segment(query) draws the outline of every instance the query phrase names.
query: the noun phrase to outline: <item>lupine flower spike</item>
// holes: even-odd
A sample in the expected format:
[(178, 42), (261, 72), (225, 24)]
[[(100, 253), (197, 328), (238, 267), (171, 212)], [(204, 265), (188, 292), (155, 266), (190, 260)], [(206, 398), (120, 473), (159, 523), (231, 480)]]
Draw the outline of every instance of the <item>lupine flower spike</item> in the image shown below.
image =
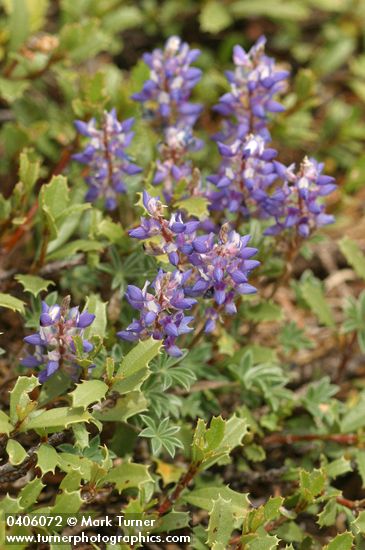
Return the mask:
[(160, 270), (152, 285), (153, 293), (147, 292), (150, 282), (146, 282), (142, 290), (132, 285), (128, 286), (126, 296), (130, 304), (136, 309), (140, 311), (140, 318), (132, 322), (127, 329), (118, 333), (119, 337), (131, 341), (152, 337), (157, 340), (163, 340), (167, 353), (176, 357), (181, 356), (182, 352), (175, 342), (177, 337), (193, 330), (189, 325), (194, 317), (185, 315), (184, 311), (192, 307), (196, 303), (195, 299), (184, 297), (183, 286), (190, 273), (183, 274), (178, 271), (171, 273), (166, 273)]
[(219, 135), (219, 139), (230, 137), (237, 138), (243, 138), (251, 133), (259, 134), (266, 140), (270, 140), (270, 134), (267, 128), (268, 117), (270, 113), (280, 112), (284, 110), (283, 106), (274, 99), (284, 89), (284, 82), (288, 76), (288, 72), (277, 68), (274, 60), (265, 54), (265, 47), (266, 39), (262, 36), (247, 53), (239, 44), (235, 46), (233, 52), (234, 71), (227, 71), (226, 75), (230, 85), (230, 91), (220, 98), (219, 103), (214, 109), (228, 119), (223, 133)]
[(322, 173), (324, 167), (323, 163), (319, 163), (314, 159), (305, 157), (297, 173), (294, 172), (294, 164), (288, 168), (276, 161), (276, 169), (284, 180), (283, 192), (284, 196), (282, 211), (275, 214), (276, 224), (270, 227), (265, 234), (276, 234), (293, 227), (301, 238), (307, 238), (316, 229), (334, 222), (334, 216), (325, 213), (325, 205), (321, 202), (321, 198), (328, 195), (337, 188), (334, 178), (323, 174)]
[(269, 221), (265, 234), (276, 235), (287, 230), (295, 231), (300, 238), (307, 238), (316, 228), (333, 222), (333, 217), (325, 213), (325, 206), (320, 202), (319, 198), (331, 193), (336, 187), (333, 177), (322, 175), (323, 165), (312, 159), (305, 158), (297, 174), (294, 165), (287, 167), (276, 160), (277, 152), (269, 146), (270, 136), (267, 126), (269, 114), (284, 110), (274, 97), (282, 91), (288, 73), (277, 68), (273, 60), (266, 55), (264, 50), (265, 39), (261, 37), (247, 53), (239, 46), (235, 46), (233, 58), (236, 71), (227, 73), (231, 90), (221, 98), (215, 109), (226, 118), (223, 130), (217, 137), (218, 147), (222, 160), (217, 173), (207, 177), (208, 181), (215, 185), (215, 189), (209, 189), (206, 194), (212, 211), (227, 211), (247, 219), (253, 217)]
[(89, 189), (84, 200), (92, 202), (96, 201), (99, 197), (104, 199), (105, 207), (108, 211), (117, 208), (117, 195), (126, 192), (126, 177), (139, 173), (142, 169), (131, 161), (126, 151), (133, 138), (134, 133), (131, 129), (135, 120), (131, 118), (122, 122), (118, 121), (114, 108), (111, 112), (105, 112), (99, 129), (95, 119), (91, 119), (89, 122), (75, 121), (75, 125), (79, 133), (90, 138), (88, 144), (82, 152), (73, 155), (73, 159), (89, 167), (89, 173), (86, 179)]
[[(235, 314), (237, 310), (235, 302), (238, 295), (254, 293), (256, 289), (247, 282), (251, 271), (259, 265), (258, 261), (251, 259), (258, 249), (247, 246), (251, 236), (241, 236), (226, 224), (221, 229), (218, 236), (213, 233), (198, 234), (200, 222), (184, 220), (180, 213), (173, 214), (169, 220), (164, 217), (164, 208), (158, 198), (151, 197), (145, 190), (143, 197), (143, 202), (149, 217), (142, 217), (140, 226), (130, 231), (130, 236), (147, 242), (144, 249), (149, 253), (156, 255), (166, 254), (171, 264), (177, 268), (173, 275), (160, 272), (154, 283), (154, 288), (163, 289), (167, 293), (174, 290), (173, 302), (167, 303), (162, 294), (157, 298), (147, 292), (148, 283), (142, 290), (129, 286), (127, 297), (132, 306), (141, 311), (141, 318), (130, 325), (127, 330), (119, 333), (119, 337), (130, 340), (150, 336), (164, 340), (167, 353), (177, 354), (175, 340), (187, 326), (181, 312), (175, 315), (172, 322), (179, 328), (173, 333), (157, 328), (170, 323), (165, 319), (171, 319), (172, 307), (177, 307), (176, 294), (179, 298), (179, 307), (192, 307), (197, 299), (211, 300), (212, 304), (207, 313), (206, 332), (213, 331), (220, 313)], [(161, 283), (168, 280), (168, 285)], [(146, 321), (153, 321), (150, 326)]]
[(192, 168), (190, 163), (186, 158), (188, 153), (199, 150), (204, 144), (193, 135), (193, 127), (202, 109), (201, 105), (190, 102), (191, 91), (200, 79), (202, 71), (190, 65), (200, 56), (200, 50), (192, 49), (178, 37), (174, 36), (169, 38), (163, 50), (157, 49), (151, 53), (147, 53), (142, 57), (150, 69), (150, 77), (145, 83), (141, 91), (132, 96), (134, 100), (143, 104), (145, 117), (151, 120), (153, 125), (163, 131), (163, 142), (159, 147), (160, 158), (156, 163), (156, 170), (153, 183), (163, 185), (165, 200), (170, 201), (173, 191), (176, 182), (191, 175)]
[(40, 382), (44, 382), (58, 370), (63, 370), (69, 373), (73, 377), (77, 377), (79, 369), (75, 353), (76, 353), (73, 337), (78, 336), (82, 338), (83, 351), (87, 353), (93, 350), (93, 346), (88, 340), (83, 338), (84, 329), (91, 325), (96, 316), (85, 310), (80, 314), (78, 307), (69, 308), (70, 302), (70, 297), (66, 297), (63, 301), (61, 305), (56, 305), (49, 306), (44, 302), (42, 302), (42, 312), (40, 318), (40, 328), (38, 332), (24, 338), (25, 342), (36, 347), (33, 354), (26, 357), (22, 360), (22, 365), (31, 368), (42, 368), (38, 376)]

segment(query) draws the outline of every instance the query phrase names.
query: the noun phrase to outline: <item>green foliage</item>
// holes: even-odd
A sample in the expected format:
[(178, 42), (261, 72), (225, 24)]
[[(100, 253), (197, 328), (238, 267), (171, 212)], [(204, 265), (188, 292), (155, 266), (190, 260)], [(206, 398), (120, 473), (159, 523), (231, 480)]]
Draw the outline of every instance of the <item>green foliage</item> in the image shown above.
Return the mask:
[(126, 393), (140, 388), (141, 384), (150, 374), (148, 363), (158, 354), (161, 347), (161, 342), (151, 339), (141, 342), (139, 342), (124, 358), (113, 379), (112, 389), (120, 393)]
[(124, 490), (133, 487), (141, 488), (144, 484), (149, 483), (152, 479), (146, 466), (140, 464), (128, 463), (124, 463), (119, 466), (113, 467), (104, 479), (105, 482), (115, 483), (117, 489), (120, 493)]
[(357, 336), (357, 340), (360, 348), (362, 352), (365, 352), (365, 292), (363, 291), (360, 295), (356, 301), (353, 297), (348, 299), (345, 308), (345, 314), (346, 318), (343, 324), (343, 332), (348, 333), (355, 332)]
[(198, 464), (200, 469), (207, 469), (223, 458), (228, 456), (233, 449), (241, 444), (242, 440), (246, 433), (248, 425), (245, 420), (233, 415), (229, 420), (225, 421), (220, 417), (213, 417), (208, 428), (204, 421), (199, 418), (195, 431), (192, 446), (192, 458), (194, 463)]
[(42, 279), (41, 277), (30, 275), (22, 275), (20, 274), (15, 276), (15, 278), (23, 287), (25, 292), (30, 292), (33, 296), (37, 297), (39, 293), (47, 289), (50, 285), (54, 285), (53, 281), (49, 280)]
[(345, 236), (339, 243), (340, 250), (344, 255), (349, 264), (353, 267), (357, 275), (365, 280), (365, 257), (361, 250), (356, 242)]
[(82, 407), (78, 407), (74, 408), (70, 407), (59, 407), (55, 409), (42, 411), (36, 411), (28, 416), (26, 420), (22, 424), (20, 431), (28, 431), (32, 429), (36, 429), (47, 432), (57, 431), (62, 428), (66, 428), (74, 423), (89, 421), (92, 418), (89, 412), (84, 411)]
[(234, 364), (229, 367), (233, 375), (237, 378), (244, 389), (248, 391), (248, 394), (258, 395), (268, 402), (275, 411), (283, 399), (291, 397), (284, 387), (288, 380), (282, 368), (274, 363), (270, 362), (260, 364), (255, 364), (254, 357), (250, 350), (240, 354), (238, 364)]
[(226, 548), (230, 538), (231, 533), (234, 527), (234, 517), (232, 513), (231, 500), (226, 500), (219, 496), (217, 500), (213, 500), (209, 516), (208, 535), (207, 542), (210, 548), (214, 550), (223, 550)]
[(350, 532), (346, 532), (336, 536), (329, 544), (325, 546), (325, 550), (349, 550), (352, 548), (353, 544), (353, 536)]
[(6, 452), (8, 453), (9, 459), (10, 464), (14, 465), (18, 465), (22, 463), (26, 457), (27, 455), (26, 451), (25, 450), (20, 443), (15, 440), (9, 439), (6, 446)]
[(297, 326), (295, 322), (291, 321), (282, 327), (279, 340), (284, 349), (285, 353), (289, 353), (293, 351), (298, 351), (302, 349), (309, 349), (314, 347), (313, 342), (308, 339), (305, 335), (304, 331)]
[(6, 308), (23, 313), (24, 311), (24, 302), (14, 297), (7, 294), (0, 293), (0, 307)]
[(86, 410), (89, 406), (89, 405), (93, 403), (102, 401), (105, 395), (108, 390), (108, 386), (103, 382), (99, 380), (91, 380), (87, 381), (84, 381), (76, 386), (75, 390), (70, 393), (72, 400), (72, 407), (81, 407)]
[(214, 502), (217, 502), (217, 498), (221, 498), (225, 501), (229, 502), (230, 512), (236, 522), (242, 521), (243, 515), (243, 511), (249, 507), (249, 501), (247, 495), (245, 494), (238, 493), (226, 486), (204, 486), (204, 487), (192, 490), (183, 496), (183, 500), (204, 510), (211, 511)]
[(320, 323), (330, 327), (334, 327), (334, 323), (333, 314), (326, 300), (320, 281), (308, 273), (303, 275), (300, 287), (300, 291), (306, 303), (317, 317)]
[[(362, 363), (365, 350), (365, 266), (363, 231), (365, 57), (359, 46), (364, 43), (364, 1), (286, 0), (179, 1), (62, 0), (56, 4), (47, 0), (4, 0), (0, 23), (1, 174), (0, 217), (1, 402), (0, 407), (0, 507), (2, 512), (55, 514), (100, 511), (106, 514), (150, 514), (156, 521), (151, 533), (192, 534), (191, 550), (232, 549), (239, 543), (247, 550), (306, 550), (363, 548), (365, 516), (362, 490), (365, 486), (365, 399)], [(190, 186), (216, 172), (219, 161), (216, 144), (207, 138), (219, 130), (220, 122), (210, 109), (227, 89), (223, 71), (232, 67), (231, 54), (234, 43), (249, 48), (257, 36), (267, 34), (267, 54), (277, 58), (281, 69), (292, 68), (284, 103), (286, 110), (272, 122), (272, 140), (287, 165), (300, 162), (304, 152), (325, 162), (325, 172), (337, 177), (340, 191), (328, 204), (337, 222), (323, 240), (312, 238), (304, 245), (289, 238), (265, 237), (266, 221), (243, 221), (230, 212), (226, 217), (241, 234), (250, 233), (261, 263), (254, 281), (258, 294), (240, 300), (237, 315), (226, 317), (222, 309), (214, 334), (184, 335), (182, 358), (169, 358), (156, 339), (130, 344), (118, 340), (115, 334), (131, 321), (132, 311), (123, 296), (128, 283), (141, 287), (167, 259), (143, 256), (141, 245), (130, 239), (127, 232), (139, 222), (137, 195), (144, 187), (157, 197), (162, 189), (152, 184), (160, 136), (130, 96), (140, 89), (148, 75), (146, 65), (138, 60), (142, 52), (160, 46), (166, 37), (177, 34), (203, 51), (197, 63), (204, 73), (192, 99), (205, 107), (197, 133), (209, 143), (204, 150), (192, 153), (193, 179), (181, 180), (173, 192), (172, 205), (184, 214), (204, 221), (210, 213), (207, 199), (190, 192)], [(74, 118), (85, 121), (115, 107), (120, 118), (135, 117), (135, 138), (129, 150), (130, 158), (143, 168), (143, 174), (132, 178), (116, 212), (106, 213), (101, 202), (84, 203), (88, 167), (80, 167), (71, 159), (84, 143), (74, 129)], [(30, 351), (21, 338), (38, 330), (42, 299), (52, 306), (67, 295), (97, 318), (83, 333), (95, 348), (85, 354), (81, 336), (72, 338), (80, 370), (74, 378), (63, 368), (41, 386), (35, 375), (40, 369), (28, 369), (19, 363)], [(8, 532), (29, 535), (33, 529), (16, 525)], [(53, 543), (50, 550), (71, 550), (71, 546)], [(193, 313), (204, 326), (203, 312), (194, 307)], [(105, 547), (130, 550), (130, 543)]]
[(142, 415), (142, 419), (146, 427), (140, 432), (140, 436), (148, 438), (151, 440), (151, 446), (153, 455), (158, 455), (162, 449), (166, 450), (171, 457), (174, 457), (177, 448), (183, 448), (181, 441), (174, 435), (181, 429), (177, 426), (171, 426), (168, 418), (163, 419), (161, 422), (157, 423), (152, 418)]

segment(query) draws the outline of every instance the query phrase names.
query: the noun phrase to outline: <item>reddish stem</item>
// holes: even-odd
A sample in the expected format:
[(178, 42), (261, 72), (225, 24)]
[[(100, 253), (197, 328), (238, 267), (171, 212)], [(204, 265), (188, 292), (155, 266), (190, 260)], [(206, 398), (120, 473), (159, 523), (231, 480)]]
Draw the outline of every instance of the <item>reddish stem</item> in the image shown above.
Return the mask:
[(164, 500), (163, 500), (158, 509), (158, 515), (161, 516), (167, 513), (172, 507), (175, 502), (180, 496), (182, 492), (190, 483), (198, 471), (199, 465), (200, 464), (192, 463), (186, 473), (181, 477), (179, 481), (171, 495)]

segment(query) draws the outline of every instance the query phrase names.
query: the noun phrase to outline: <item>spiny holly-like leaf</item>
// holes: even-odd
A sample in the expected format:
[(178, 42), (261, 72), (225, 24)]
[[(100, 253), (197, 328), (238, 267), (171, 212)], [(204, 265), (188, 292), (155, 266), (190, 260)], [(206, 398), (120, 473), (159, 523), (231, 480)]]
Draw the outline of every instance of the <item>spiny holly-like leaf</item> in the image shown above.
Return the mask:
[(26, 486), (21, 490), (20, 495), (20, 503), (24, 509), (29, 509), (29, 507), (33, 505), (37, 500), (42, 490), (45, 486), (39, 478), (36, 478), (29, 482), (28, 482)]
[(76, 408), (66, 407), (60, 407), (48, 410), (39, 412), (39, 411), (28, 418), (22, 425), (20, 431), (26, 431), (32, 429), (51, 430), (55, 428), (66, 428), (73, 423), (82, 422), (88, 422), (92, 417), (90, 413), (81, 407)]
[(5, 497), (0, 500), (0, 505), (1, 511), (5, 514), (12, 514), (20, 512), (20, 511), (24, 510), (23, 506), (21, 505), (21, 501), (20, 497), (16, 498), (14, 498), (8, 495), (5, 496)]
[(351, 471), (352, 471), (351, 461), (341, 456), (340, 458), (329, 463), (322, 468), (331, 479), (335, 479), (335, 478)]
[(253, 533), (260, 529), (264, 525), (277, 518), (280, 514), (280, 509), (283, 503), (283, 497), (270, 497), (266, 503), (256, 508), (252, 508), (247, 510), (244, 515), (243, 532), (246, 533)]
[(318, 514), (318, 518), (317, 522), (320, 527), (329, 526), (334, 524), (339, 511), (338, 509), (339, 507), (334, 497), (327, 502), (322, 511)]
[(117, 489), (120, 493), (125, 489), (133, 487), (141, 487), (142, 485), (152, 481), (152, 478), (148, 471), (148, 466), (127, 462), (111, 469), (104, 479), (103, 481), (106, 482), (115, 483)]
[(353, 543), (353, 536), (350, 532), (346, 532), (336, 536), (329, 544), (324, 547), (324, 550), (351, 550)]
[(154, 526), (153, 531), (155, 533), (167, 533), (172, 531), (176, 531), (183, 528), (188, 526), (190, 521), (190, 513), (186, 512), (172, 510), (170, 513), (166, 514), (157, 520)]
[[(49, 184), (42, 185), (40, 193), (40, 206), (43, 213), (52, 239), (56, 239), (64, 221), (74, 213), (78, 212), (79, 214), (90, 207), (89, 203), (70, 204), (70, 193), (67, 183), (67, 179), (63, 176), (59, 175), (53, 177)], [(59, 258), (59, 254), (55, 250), (52, 254), (53, 259)], [(90, 241), (83, 241), (85, 246), (90, 246)], [(50, 242), (48, 251), (55, 248)], [(70, 255), (70, 251), (67, 251), (66, 255)], [(74, 247), (74, 242), (69, 245)]]
[(65, 513), (65, 510), (69, 514), (77, 513), (81, 507), (84, 501), (82, 499), (79, 491), (68, 492), (65, 489), (62, 493), (57, 495), (54, 506), (52, 509), (52, 513), (57, 514), (61, 513)]
[(19, 377), (13, 389), (10, 393), (10, 420), (14, 425), (18, 420), (22, 421), (36, 406), (36, 402), (31, 400), (28, 395), (33, 390), (39, 385), (39, 381), (35, 376), (27, 377)]
[(230, 508), (236, 520), (243, 519), (244, 510), (248, 508), (250, 504), (247, 494), (237, 492), (226, 486), (222, 485), (220, 486), (208, 486), (192, 490), (183, 495), (182, 499), (183, 501), (205, 510), (210, 511), (213, 505), (213, 501), (217, 500), (220, 496), (223, 500), (230, 501)]
[(299, 488), (300, 494), (303, 499), (309, 503), (313, 502), (316, 496), (317, 496), (323, 491), (325, 484), (326, 477), (323, 471), (319, 469), (315, 469), (311, 472), (309, 472), (304, 470), (300, 470), (299, 477), (300, 481)]
[(24, 185), (28, 192), (30, 192), (37, 180), (39, 176), (40, 165), (39, 161), (32, 162), (27, 151), (23, 151), (20, 155), (19, 177), (21, 181)]
[(159, 353), (162, 343), (151, 338), (139, 343), (123, 358), (121, 365), (117, 371), (112, 388), (112, 390), (124, 393), (139, 389), (142, 383), (149, 375), (148, 363)]
[(113, 407), (103, 407), (93, 413), (94, 417), (102, 421), (107, 421), (124, 422), (135, 415), (148, 409), (148, 402), (142, 393), (138, 392), (131, 392), (126, 395), (118, 399)]
[(361, 533), (363, 536), (365, 533), (365, 511), (361, 511), (356, 519), (352, 524), (352, 528), (353, 528), (355, 533)]
[(59, 462), (59, 457), (57, 451), (51, 446), (47, 444), (43, 443), (36, 451), (37, 457), (37, 466), (39, 467), (43, 474), (50, 472), (55, 473), (55, 469)]
[(23, 314), (24, 312), (24, 302), (8, 294), (0, 293), (0, 308), (2, 307), (16, 311)]
[(190, 216), (194, 216), (200, 219), (203, 219), (209, 216), (208, 207), (209, 202), (207, 198), (198, 196), (195, 196), (179, 201), (176, 204), (177, 207), (185, 210)]
[(276, 535), (270, 535), (267, 533), (261, 534), (263, 533), (256, 533), (254, 534), (246, 535), (241, 538), (243, 545), (248, 550), (273, 550), (277, 548), (280, 540)]
[(72, 407), (81, 407), (85, 409), (91, 404), (96, 402), (100, 402), (105, 396), (108, 390), (108, 386), (100, 380), (89, 380), (83, 381), (77, 385), (74, 391), (70, 393), (72, 400)]
[(234, 528), (234, 518), (231, 500), (226, 500), (219, 496), (212, 504), (207, 532), (208, 534), (207, 543), (212, 550), (226, 550), (231, 534)]
[(18, 465), (22, 463), (27, 456), (27, 452), (19, 442), (13, 439), (9, 439), (6, 446), (6, 452), (8, 453), (9, 457), (9, 462), (13, 465)]
[(37, 297), (40, 292), (47, 289), (50, 285), (56, 284), (51, 280), (46, 280), (40, 277), (32, 275), (27, 275), (19, 274), (14, 277), (23, 287), (25, 292), (30, 292), (33, 296)]
[(53, 236), (56, 237), (58, 233), (58, 227), (55, 221), (60, 218), (67, 208), (70, 201), (69, 190), (67, 184), (67, 179), (63, 176), (59, 175), (53, 177), (50, 183), (43, 185), (40, 192), (40, 205), (46, 217)]
[(220, 417), (213, 418), (208, 429), (203, 420), (200, 419), (195, 430), (192, 447), (192, 454), (194, 462), (198, 463), (202, 469), (208, 468), (219, 460), (224, 456), (228, 456), (233, 449), (241, 444), (243, 437), (247, 434), (248, 424), (245, 420), (234, 415), (227, 422)]
[(13, 426), (10, 421), (10, 419), (6, 413), (2, 411), (0, 411), (0, 433), (3, 434), (9, 435), (12, 430), (13, 430)]
[(282, 506), (284, 501), (283, 497), (279, 496), (275, 497), (270, 497), (267, 501), (263, 506), (263, 510), (265, 519), (265, 521), (270, 521), (274, 519), (279, 516), (281, 506)]
[(365, 256), (357, 243), (348, 237), (343, 237), (339, 242), (339, 246), (341, 251), (344, 255), (347, 261), (353, 268), (358, 276), (365, 279)]

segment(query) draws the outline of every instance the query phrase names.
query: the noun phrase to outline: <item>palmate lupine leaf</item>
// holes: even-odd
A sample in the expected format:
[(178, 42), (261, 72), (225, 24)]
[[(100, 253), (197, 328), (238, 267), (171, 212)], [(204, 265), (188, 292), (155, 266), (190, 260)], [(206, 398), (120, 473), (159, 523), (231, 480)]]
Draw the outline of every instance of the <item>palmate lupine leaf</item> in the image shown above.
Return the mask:
[(180, 427), (178, 426), (171, 425), (169, 418), (165, 418), (161, 421), (156, 422), (150, 417), (142, 415), (141, 418), (147, 427), (140, 432), (140, 437), (146, 437), (150, 439), (153, 454), (158, 455), (163, 449), (167, 451), (170, 456), (174, 456), (177, 448), (183, 448), (181, 441), (174, 435), (180, 431)]

